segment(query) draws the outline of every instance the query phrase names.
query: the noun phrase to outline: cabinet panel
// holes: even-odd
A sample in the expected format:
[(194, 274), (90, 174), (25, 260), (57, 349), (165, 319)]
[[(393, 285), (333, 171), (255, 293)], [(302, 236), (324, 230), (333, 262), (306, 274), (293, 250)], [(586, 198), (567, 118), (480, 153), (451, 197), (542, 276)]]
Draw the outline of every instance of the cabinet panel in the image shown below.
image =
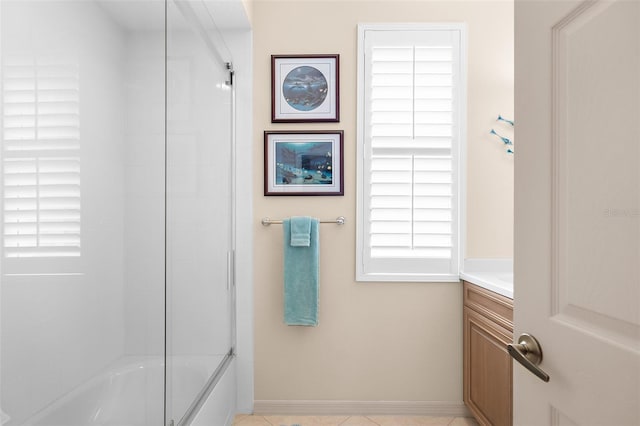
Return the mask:
[[(513, 336), (512, 328), (505, 328), (501, 324), (512, 324), (504, 317), (512, 317), (512, 308), (509, 304), (509, 300), (503, 301), (498, 300), (501, 306), (506, 308), (503, 315), (487, 309), (482, 293), (476, 292), (472, 285), (465, 283), (464, 330), (464, 402), (479, 422), (484, 425), (505, 426), (512, 426), (512, 360), (507, 351), (507, 345), (512, 342)], [(472, 287), (470, 294), (475, 296), (480, 295), (480, 299), (473, 297), (468, 305), (468, 287)], [(469, 306), (483, 308), (477, 310)], [(493, 302), (494, 298), (490, 297), (487, 299)], [(501, 318), (498, 323), (496, 317)]]
[(467, 282), (463, 282), (464, 300), (464, 305), (480, 313), (489, 318), (501, 326), (511, 331), (513, 330), (513, 300), (493, 292)]

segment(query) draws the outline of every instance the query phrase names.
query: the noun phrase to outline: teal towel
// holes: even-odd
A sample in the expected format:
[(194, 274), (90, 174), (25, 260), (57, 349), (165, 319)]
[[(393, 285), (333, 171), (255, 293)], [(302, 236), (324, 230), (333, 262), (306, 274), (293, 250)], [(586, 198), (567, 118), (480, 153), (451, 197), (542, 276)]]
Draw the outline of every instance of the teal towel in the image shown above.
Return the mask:
[(311, 224), (312, 218), (306, 216), (302, 217), (290, 217), (291, 236), (290, 241), (291, 246), (298, 247), (310, 247), (311, 231)]
[(309, 246), (292, 246), (291, 241), (291, 220), (283, 219), (284, 273), (284, 321), (288, 325), (316, 326), (318, 322), (319, 276), (319, 221), (314, 218), (310, 218)]

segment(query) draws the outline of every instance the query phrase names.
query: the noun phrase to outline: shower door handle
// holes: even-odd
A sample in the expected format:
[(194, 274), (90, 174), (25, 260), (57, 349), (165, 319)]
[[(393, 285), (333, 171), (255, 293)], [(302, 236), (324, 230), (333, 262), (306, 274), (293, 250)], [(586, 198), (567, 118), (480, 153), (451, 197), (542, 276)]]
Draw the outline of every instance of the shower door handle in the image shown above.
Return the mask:
[(231, 276), (231, 252), (229, 251), (227, 252), (226, 261), (226, 288), (228, 292), (230, 290)]
[(227, 252), (227, 291), (230, 291), (231, 287), (235, 285), (235, 252), (236, 251), (232, 250)]

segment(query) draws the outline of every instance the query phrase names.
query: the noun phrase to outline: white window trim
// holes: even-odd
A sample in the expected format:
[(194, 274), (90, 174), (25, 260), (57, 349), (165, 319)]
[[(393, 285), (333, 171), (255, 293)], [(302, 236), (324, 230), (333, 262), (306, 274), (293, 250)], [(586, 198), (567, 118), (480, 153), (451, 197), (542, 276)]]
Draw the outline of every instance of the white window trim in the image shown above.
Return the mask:
[(356, 164), (357, 168), (356, 239), (356, 281), (367, 282), (459, 282), (459, 272), (461, 267), (466, 237), (465, 227), (466, 221), (466, 158), (467, 96), (462, 96), (459, 100), (461, 108), (458, 112), (458, 121), (462, 124), (459, 128), (459, 135), (458, 154), (456, 160), (457, 173), (455, 175), (458, 198), (457, 210), (458, 222), (456, 229), (457, 235), (457, 246), (455, 252), (457, 271), (451, 274), (407, 273), (376, 273), (366, 272), (364, 268), (364, 237), (365, 233), (364, 206), (365, 159), (364, 138), (364, 127), (365, 123), (364, 110), (365, 103), (364, 70), (365, 65), (364, 56), (365, 49), (364, 42), (365, 31), (372, 30), (403, 31), (412, 30), (459, 30), (461, 34), (460, 47), (460, 82), (463, 93), (467, 95), (467, 29), (465, 23), (416, 23), (390, 24), (378, 23), (376, 24), (358, 24), (357, 83), (357, 157)]

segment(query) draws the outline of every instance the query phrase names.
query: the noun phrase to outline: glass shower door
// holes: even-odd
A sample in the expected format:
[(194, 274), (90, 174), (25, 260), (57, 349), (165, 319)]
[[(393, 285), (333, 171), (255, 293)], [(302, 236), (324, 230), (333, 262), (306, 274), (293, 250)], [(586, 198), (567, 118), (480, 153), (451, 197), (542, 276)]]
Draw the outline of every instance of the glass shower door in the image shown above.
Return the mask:
[(4, 426), (33, 425), (162, 425), (164, 414), (164, 337), (165, 122), (165, 0), (124, 1), (76, 0), (4, 1), (0, 3), (1, 26), (1, 114), (2, 126), (0, 152), (2, 218), (0, 280), (0, 421)]
[(223, 56), (229, 57), (204, 2), (198, 1), (181, 2), (167, 1), (167, 180), (166, 184), (167, 226), (167, 321), (166, 370), (167, 390), (166, 401), (167, 423), (188, 424), (191, 414), (206, 397), (210, 378), (230, 353), (232, 345), (232, 301), (233, 297), (232, 270), (233, 225), (232, 220), (232, 91), (229, 69)]

